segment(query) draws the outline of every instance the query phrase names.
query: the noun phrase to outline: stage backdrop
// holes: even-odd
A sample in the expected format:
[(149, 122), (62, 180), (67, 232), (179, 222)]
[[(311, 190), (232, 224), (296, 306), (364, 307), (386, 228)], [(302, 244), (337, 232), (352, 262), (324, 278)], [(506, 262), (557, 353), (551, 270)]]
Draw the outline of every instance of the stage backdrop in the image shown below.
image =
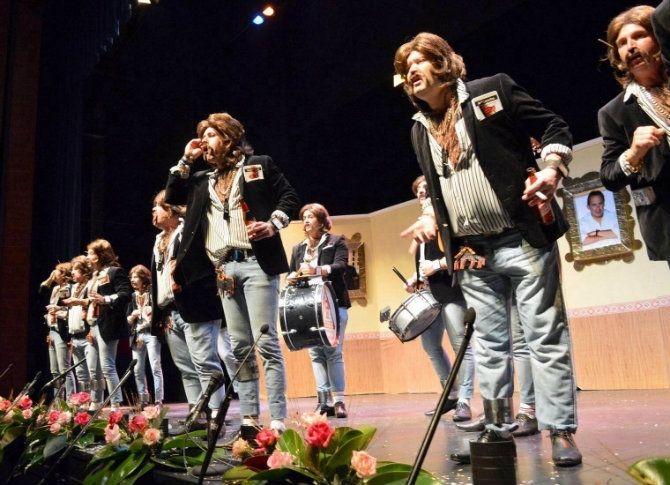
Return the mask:
[[(644, 248), (635, 251), (633, 262), (611, 261), (601, 264), (590, 264), (578, 272), (564, 257), (571, 249), (564, 238), (559, 243), (565, 299), (568, 310), (573, 343), (577, 385), (583, 389), (649, 389), (670, 387), (670, 270), (665, 262), (650, 262)], [(403, 344), (379, 320), (379, 310), (389, 304), (393, 310), (408, 297), (400, 281), (390, 269), (396, 265), (407, 277), (413, 273), (413, 260), (408, 251), (409, 241), (399, 238), (399, 233), (417, 219), (419, 208), (414, 199), (404, 203), (368, 214), (334, 216), (332, 232), (350, 237), (356, 233), (361, 235), (365, 250), (366, 299), (353, 300), (344, 345), (348, 394), (379, 393), (431, 392), (440, 390), (438, 380), (418, 340)], [(315, 386), (307, 351), (291, 352), (283, 345), (287, 368), (289, 397), (315, 395)], [(602, 140), (597, 139), (575, 146), (575, 158), (570, 167), (573, 178), (599, 169)], [(290, 258), (291, 247), (304, 239), (301, 224), (296, 221), (281, 233), (286, 251)], [(636, 220), (635, 238), (642, 240)], [(445, 338), (445, 346), (453, 360), (453, 355)]]

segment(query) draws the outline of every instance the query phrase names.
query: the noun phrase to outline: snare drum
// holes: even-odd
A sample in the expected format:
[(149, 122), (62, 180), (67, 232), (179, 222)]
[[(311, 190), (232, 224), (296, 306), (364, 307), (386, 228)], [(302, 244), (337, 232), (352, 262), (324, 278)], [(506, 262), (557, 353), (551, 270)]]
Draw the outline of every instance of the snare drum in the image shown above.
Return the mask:
[(441, 310), (441, 304), (437, 302), (429, 290), (423, 289), (411, 295), (393, 314), (389, 322), (389, 328), (403, 343), (412, 340), (417, 337), (427, 329), (434, 321), (438, 316)]
[(316, 346), (336, 346), (339, 333), (338, 317), (338, 309), (335, 295), (331, 282), (314, 279), (310, 282), (287, 287), (280, 293), (279, 309), (281, 333), (288, 348), (293, 351)]

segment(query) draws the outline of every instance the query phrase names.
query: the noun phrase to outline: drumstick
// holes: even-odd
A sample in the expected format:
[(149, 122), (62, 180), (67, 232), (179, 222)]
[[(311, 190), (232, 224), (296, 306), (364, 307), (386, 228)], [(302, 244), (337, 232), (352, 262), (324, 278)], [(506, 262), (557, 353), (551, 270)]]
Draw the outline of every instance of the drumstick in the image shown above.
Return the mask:
[[(410, 285), (408, 281), (398, 269), (394, 266), (392, 269), (394, 272), (401, 280), (405, 285), (405, 286), (409, 287)], [(415, 293), (416, 292), (416, 288), (414, 288)]]

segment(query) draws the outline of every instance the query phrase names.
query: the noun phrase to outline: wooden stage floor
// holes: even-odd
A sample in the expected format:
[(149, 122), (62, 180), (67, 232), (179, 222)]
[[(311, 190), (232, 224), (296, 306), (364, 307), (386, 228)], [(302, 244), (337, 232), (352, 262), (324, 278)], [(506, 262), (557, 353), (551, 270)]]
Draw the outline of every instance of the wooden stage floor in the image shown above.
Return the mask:
[[(584, 484), (623, 484), (636, 483), (624, 471), (638, 459), (655, 456), (670, 456), (670, 390), (582, 391), (578, 393), (579, 430), (575, 439), (583, 455), (583, 465), (559, 470), (552, 465), (550, 441), (546, 432), (533, 436), (516, 439), (517, 453), (517, 483), (538, 485), (543, 484), (561, 485)], [(434, 407), (438, 394), (385, 394), (348, 396), (346, 405), (349, 411), (349, 419), (332, 419), (332, 424), (354, 426), (366, 424), (377, 427), (377, 433), (368, 451), (379, 459), (413, 463), (429, 422), (422, 412)], [(449, 460), (448, 455), (477, 434), (461, 432), (455, 426), (449, 413), (441, 419), (423, 467), (441, 477), (446, 484), (471, 484), (471, 466), (459, 465)], [(315, 398), (289, 399), (289, 415), (294, 416), (313, 409)], [(229, 430), (238, 423), (238, 402), (233, 400), (229, 414), (233, 422)], [(171, 417), (186, 414), (185, 405), (170, 405)], [(481, 401), (476, 395), (472, 403), (475, 416), (481, 413)], [(267, 407), (262, 408), (262, 421), (267, 425), (269, 421)]]

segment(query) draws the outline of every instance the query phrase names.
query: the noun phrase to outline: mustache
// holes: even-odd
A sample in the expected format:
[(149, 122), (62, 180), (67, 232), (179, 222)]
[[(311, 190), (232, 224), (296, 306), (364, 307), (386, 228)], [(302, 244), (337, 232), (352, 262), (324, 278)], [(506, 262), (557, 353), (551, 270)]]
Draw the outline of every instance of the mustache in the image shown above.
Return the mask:
[(625, 63), (629, 70), (632, 66), (632, 63), (639, 57), (647, 64), (652, 64), (656, 62), (660, 59), (660, 52), (650, 53), (644, 52), (635, 48), (630, 51), (626, 56)]

